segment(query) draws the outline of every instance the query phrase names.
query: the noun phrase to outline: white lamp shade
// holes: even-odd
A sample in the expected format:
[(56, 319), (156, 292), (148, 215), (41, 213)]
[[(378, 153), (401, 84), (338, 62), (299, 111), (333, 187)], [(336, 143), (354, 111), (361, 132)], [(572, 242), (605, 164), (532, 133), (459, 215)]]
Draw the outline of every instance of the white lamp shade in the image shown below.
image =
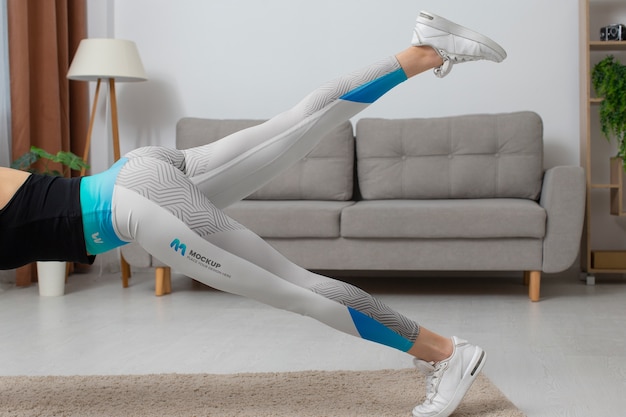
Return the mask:
[(80, 43), (66, 77), (72, 80), (92, 81), (102, 78), (113, 78), (117, 81), (126, 82), (145, 81), (147, 78), (135, 43), (131, 41), (118, 39), (83, 39)]

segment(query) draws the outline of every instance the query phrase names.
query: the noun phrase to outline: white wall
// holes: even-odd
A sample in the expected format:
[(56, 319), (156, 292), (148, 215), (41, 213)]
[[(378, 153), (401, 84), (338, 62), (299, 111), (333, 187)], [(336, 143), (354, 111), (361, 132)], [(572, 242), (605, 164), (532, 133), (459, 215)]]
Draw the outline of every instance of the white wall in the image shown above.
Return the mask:
[[(531, 0), (517, 1), (483, 0), (414, 1), (402, 0), (264, 0), (176, 0), (89, 0), (90, 37), (109, 36), (136, 41), (149, 78), (148, 82), (118, 86), (122, 152), (148, 144), (174, 145), (175, 122), (182, 116), (225, 118), (268, 118), (289, 107), (324, 81), (398, 51), (408, 45), (419, 9), (432, 11), (487, 34), (503, 45), (510, 56), (502, 65), (486, 62), (462, 64), (443, 80), (425, 74), (396, 89), (360, 115), (391, 118), (441, 116), (469, 113), (533, 110), (542, 116), (545, 124), (546, 166), (579, 163), (578, 2), (570, 0)], [(94, 150), (93, 168), (96, 173), (108, 166), (106, 140), (102, 139)], [(105, 130), (96, 128), (96, 137)]]

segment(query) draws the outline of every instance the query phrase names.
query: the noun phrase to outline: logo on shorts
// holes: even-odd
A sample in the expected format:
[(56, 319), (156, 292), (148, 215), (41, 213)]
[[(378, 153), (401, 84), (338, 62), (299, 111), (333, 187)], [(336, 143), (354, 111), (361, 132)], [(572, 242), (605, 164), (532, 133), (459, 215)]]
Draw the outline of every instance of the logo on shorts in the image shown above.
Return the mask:
[(185, 256), (187, 248), (185, 244), (181, 243), (179, 239), (175, 238), (170, 244), (170, 247), (174, 249), (177, 253), (180, 250), (182, 256)]

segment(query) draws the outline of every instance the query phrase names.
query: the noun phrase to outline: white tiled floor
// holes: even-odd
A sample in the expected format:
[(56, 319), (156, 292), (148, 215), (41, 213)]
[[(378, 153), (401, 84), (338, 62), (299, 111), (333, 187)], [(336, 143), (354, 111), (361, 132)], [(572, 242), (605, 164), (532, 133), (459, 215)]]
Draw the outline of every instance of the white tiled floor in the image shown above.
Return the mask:
[[(0, 291), (0, 375), (184, 373), (221, 373), (318, 369), (363, 369), (404, 368), (412, 365), (405, 354), (336, 332), (310, 319), (273, 309), (239, 297), (214, 291), (181, 276), (173, 277), (173, 295), (155, 298), (153, 274), (142, 272), (134, 275), (130, 288), (122, 289), (117, 273), (98, 277), (96, 273), (70, 276), (65, 297), (39, 298), (36, 285)], [(483, 346), (489, 353), (484, 373), (529, 417), (572, 416), (596, 417), (623, 416), (626, 406), (626, 281), (622, 277), (600, 280), (594, 288), (584, 285), (575, 273), (544, 278), (541, 303), (529, 302), (520, 277), (349, 279), (424, 326), (443, 334), (461, 336)]]

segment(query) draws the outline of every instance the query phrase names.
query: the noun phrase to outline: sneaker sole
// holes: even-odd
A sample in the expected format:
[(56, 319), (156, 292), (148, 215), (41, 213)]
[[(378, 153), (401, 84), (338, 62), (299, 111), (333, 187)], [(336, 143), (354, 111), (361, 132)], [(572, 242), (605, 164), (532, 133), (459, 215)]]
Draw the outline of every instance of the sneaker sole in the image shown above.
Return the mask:
[[(446, 407), (436, 414), (430, 417), (446, 417), (451, 415), (456, 409), (484, 366), (486, 359), (486, 352), (480, 347), (476, 346), (476, 351), (468, 367), (466, 372), (462, 378), (451, 400)], [(416, 416), (414, 412), (412, 416)]]
[(507, 56), (506, 51), (501, 46), (491, 39), (486, 36), (481, 34), (429, 12), (421, 11), (418, 16), (417, 21), (427, 26), (450, 33), (450, 34), (468, 39), (484, 45), (493, 50), (500, 59), (495, 62), (502, 62)]

